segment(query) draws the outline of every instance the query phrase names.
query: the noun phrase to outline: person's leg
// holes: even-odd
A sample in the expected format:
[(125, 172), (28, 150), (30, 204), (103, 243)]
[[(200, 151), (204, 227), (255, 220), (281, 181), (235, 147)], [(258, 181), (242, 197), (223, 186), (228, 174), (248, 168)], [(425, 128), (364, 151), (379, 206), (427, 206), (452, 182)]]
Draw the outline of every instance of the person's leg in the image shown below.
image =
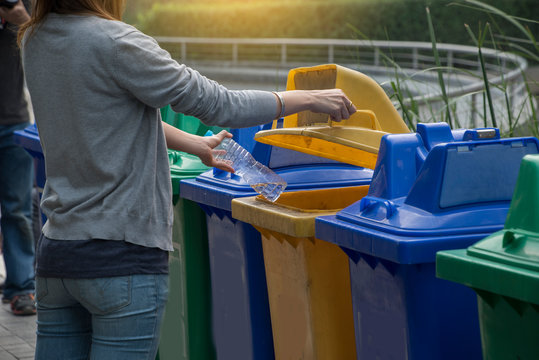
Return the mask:
[(62, 279), (38, 277), (36, 282), (37, 316), (37, 338), (35, 356), (35, 360), (89, 360), (91, 341), (91, 314), (84, 308), (67, 292)]
[(3, 253), (6, 269), (6, 279), (4, 287), (4, 298), (10, 299), (17, 295), (29, 294), (33, 295), (35, 286), (34, 273), (34, 262), (35, 252), (31, 218), (32, 213), (33, 161), (31, 156), (22, 148), (13, 143), (13, 130), (24, 128), (24, 124), (17, 126), (0, 126), (0, 200), (1, 210), (0, 225), (3, 236)]
[(78, 290), (78, 298), (82, 305), (92, 313), (92, 342), (90, 359), (95, 360), (105, 359), (126, 360), (154, 360), (157, 352), (161, 324), (168, 295), (168, 275), (133, 275), (131, 276), (82, 280), (77, 280), (74, 286), (68, 285), (67, 287), (73, 294)]

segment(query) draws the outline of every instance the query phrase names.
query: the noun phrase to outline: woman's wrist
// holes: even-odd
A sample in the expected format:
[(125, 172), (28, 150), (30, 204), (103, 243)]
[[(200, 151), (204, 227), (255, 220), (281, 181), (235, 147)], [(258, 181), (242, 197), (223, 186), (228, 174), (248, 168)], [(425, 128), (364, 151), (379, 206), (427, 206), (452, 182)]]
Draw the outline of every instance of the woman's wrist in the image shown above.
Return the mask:
[(279, 105), (277, 108), (278, 108), (278, 112), (277, 119), (284, 117), (285, 113), (285, 102), (283, 97), (280, 93), (276, 92), (273, 92), (273, 94), (277, 97)]

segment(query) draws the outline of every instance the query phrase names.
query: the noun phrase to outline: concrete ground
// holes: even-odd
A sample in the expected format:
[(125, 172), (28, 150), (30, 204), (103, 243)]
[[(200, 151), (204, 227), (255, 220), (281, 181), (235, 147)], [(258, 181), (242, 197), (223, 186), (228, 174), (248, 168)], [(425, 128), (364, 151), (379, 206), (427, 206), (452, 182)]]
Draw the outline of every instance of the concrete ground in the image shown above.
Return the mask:
[(0, 311), (0, 360), (29, 360), (34, 358), (36, 338), (36, 316), (27, 316), (23, 317), (15, 316), (11, 313), (9, 304), (2, 304)]
[[(29, 360), (34, 358), (36, 338), (36, 316), (16, 316), (11, 313), (10, 304), (1, 304), (0, 313), (0, 360)], [(3, 257), (0, 256), (0, 283), (5, 279), (5, 270), (3, 261)]]

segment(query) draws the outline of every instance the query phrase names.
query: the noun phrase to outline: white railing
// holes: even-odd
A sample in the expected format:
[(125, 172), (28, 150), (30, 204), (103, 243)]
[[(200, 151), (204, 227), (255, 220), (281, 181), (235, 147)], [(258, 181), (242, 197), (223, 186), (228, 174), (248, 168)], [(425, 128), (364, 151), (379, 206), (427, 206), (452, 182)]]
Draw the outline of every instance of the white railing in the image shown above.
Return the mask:
[[(264, 73), (275, 74), (276, 68), (285, 76), (289, 69), (300, 66), (308, 66), (325, 63), (335, 63), (361, 71), (373, 77), (391, 93), (390, 83), (397, 77), (411, 96), (406, 99), (406, 103), (424, 106), (423, 117), (438, 111), (445, 105), (441, 100), (435, 61), (431, 43), (417, 42), (348, 40), (340, 39), (212, 38), (155, 37), (162, 47), (168, 50), (174, 58), (181, 62), (194, 67), (212, 67), (226, 71), (250, 69), (250, 73)], [(468, 118), (461, 126), (473, 126), (482, 125), (476, 109), (482, 108), (484, 85), (476, 47), (452, 44), (437, 44), (448, 97), (456, 103), (461, 97), (467, 101), (458, 101), (462, 113), (461, 118)], [(526, 60), (516, 55), (483, 47), (482, 52), (489, 81), (493, 88), (493, 96), (505, 104), (505, 94), (495, 87), (505, 88), (516, 113), (520, 113), (528, 98), (522, 76), (527, 66)], [(501, 115), (508, 112), (500, 107)]]

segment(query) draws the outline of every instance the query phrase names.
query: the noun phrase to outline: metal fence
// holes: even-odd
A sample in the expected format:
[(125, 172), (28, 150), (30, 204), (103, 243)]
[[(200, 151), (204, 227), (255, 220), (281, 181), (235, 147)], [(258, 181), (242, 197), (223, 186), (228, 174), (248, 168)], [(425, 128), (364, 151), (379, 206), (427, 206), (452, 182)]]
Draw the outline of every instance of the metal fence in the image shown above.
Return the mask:
[[(280, 39), (155, 37), (161, 46), (170, 52), (173, 58), (192, 67), (211, 67), (232, 73), (248, 72), (252, 74), (273, 73), (279, 69), (285, 77), (290, 68), (326, 63), (334, 63), (361, 71), (377, 80), (391, 96), (396, 82), (407, 96), (403, 101), (404, 106), (418, 107), (415, 121), (436, 121), (439, 114), (444, 113), (445, 104), (441, 99), (441, 89), (438, 83), (438, 70), (442, 70), (447, 94), (451, 101), (452, 110), (460, 120), (458, 126), (475, 126), (488, 125), (486, 117), (481, 110), (484, 106), (484, 85), (477, 47), (451, 44), (437, 44), (442, 67), (437, 68), (431, 43), (415, 42), (347, 40), (339, 39)], [(527, 66), (526, 60), (516, 55), (485, 48), (482, 51), (486, 71), (500, 118), (507, 118), (507, 101), (514, 118), (530, 116), (527, 103), (532, 101), (528, 95), (522, 75)], [(506, 128), (510, 125), (502, 121), (499, 127)], [(395, 102), (396, 107), (400, 107), (400, 103)]]

